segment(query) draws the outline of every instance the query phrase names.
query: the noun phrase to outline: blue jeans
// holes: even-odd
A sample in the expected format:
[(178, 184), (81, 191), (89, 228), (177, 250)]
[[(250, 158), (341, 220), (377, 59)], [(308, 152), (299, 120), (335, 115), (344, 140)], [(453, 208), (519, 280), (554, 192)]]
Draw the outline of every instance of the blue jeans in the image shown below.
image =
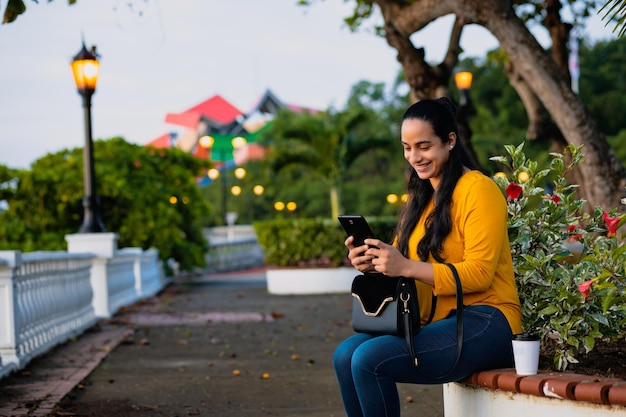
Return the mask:
[(512, 333), (506, 318), (497, 308), (481, 305), (479, 306), (465, 306), (464, 311), (464, 326), (463, 349), (460, 359), (454, 370), (443, 379), (438, 377), (448, 372), (456, 357), (457, 346), (456, 335), (456, 314), (452, 314), (447, 318), (424, 326), (413, 338), (415, 351), (419, 364), (416, 368), (412, 363), (404, 337), (392, 336), (374, 336), (366, 334), (356, 334), (343, 341), (335, 350), (333, 359), (343, 401), (348, 417), (400, 417), (400, 404), (396, 383), (439, 384), (459, 380), (479, 370), (509, 367), (513, 366)]

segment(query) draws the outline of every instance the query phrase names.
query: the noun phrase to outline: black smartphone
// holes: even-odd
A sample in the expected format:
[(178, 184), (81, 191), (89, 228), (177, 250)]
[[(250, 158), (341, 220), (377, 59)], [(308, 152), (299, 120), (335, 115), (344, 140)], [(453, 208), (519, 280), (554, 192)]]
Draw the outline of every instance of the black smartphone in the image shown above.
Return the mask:
[(339, 215), (338, 219), (344, 229), (349, 236), (354, 236), (354, 246), (359, 246), (363, 245), (366, 238), (376, 238), (365, 218), (361, 215)]

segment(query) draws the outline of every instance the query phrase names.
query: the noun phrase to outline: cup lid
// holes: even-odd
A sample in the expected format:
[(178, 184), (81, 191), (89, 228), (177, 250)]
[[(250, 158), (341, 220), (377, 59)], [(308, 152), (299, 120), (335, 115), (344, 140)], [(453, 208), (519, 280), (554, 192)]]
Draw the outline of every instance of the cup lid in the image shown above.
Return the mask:
[(539, 336), (537, 334), (529, 333), (520, 333), (522, 334), (517, 334), (513, 335), (513, 340), (522, 341), (536, 341), (540, 340)]

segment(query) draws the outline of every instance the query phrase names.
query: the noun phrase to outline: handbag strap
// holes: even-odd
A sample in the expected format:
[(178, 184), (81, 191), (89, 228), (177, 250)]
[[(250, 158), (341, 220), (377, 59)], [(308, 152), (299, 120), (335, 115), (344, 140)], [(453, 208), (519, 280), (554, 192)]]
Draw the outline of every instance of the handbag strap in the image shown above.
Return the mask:
[(463, 339), (463, 297), (462, 286), (459, 275), (454, 265), (447, 263), (444, 264), (449, 267), (453, 274), (456, 284), (456, 296), (457, 306), (456, 311), (457, 349), (455, 361), (446, 373), (435, 378), (439, 379), (444, 378), (454, 370), (459, 362), (462, 351)]
[[(463, 338), (463, 294), (461, 281), (456, 269), (452, 264), (446, 263), (444, 264), (449, 267), (453, 274), (456, 285), (456, 297), (457, 305), (456, 312), (457, 348), (455, 361), (447, 372), (440, 376), (434, 377), (437, 379), (441, 379), (447, 376), (454, 370), (458, 363), (462, 352)], [(418, 366), (418, 363), (413, 346), (413, 336), (410, 311), (408, 307), (408, 297), (403, 298), (403, 294), (401, 294), (401, 300), (403, 303), (403, 312), (404, 332), (407, 345), (412, 361), (415, 366)], [(434, 308), (432, 308), (430, 320), (432, 319)]]
[[(418, 366), (418, 361), (416, 357), (413, 345), (413, 329), (411, 323), (411, 317), (410, 310), (408, 304), (410, 297), (410, 293), (406, 292), (400, 292), (400, 300), (403, 304), (403, 308), (402, 312), (404, 327), (404, 332), (405, 338), (412, 362), (416, 366)], [(411, 285), (415, 285), (413, 282)]]

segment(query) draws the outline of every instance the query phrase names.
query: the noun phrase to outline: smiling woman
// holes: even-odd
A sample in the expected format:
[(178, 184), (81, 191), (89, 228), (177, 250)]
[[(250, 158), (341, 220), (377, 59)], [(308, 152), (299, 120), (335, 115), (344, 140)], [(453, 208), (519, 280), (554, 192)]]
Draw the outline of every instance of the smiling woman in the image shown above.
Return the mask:
[[(363, 245), (356, 244), (351, 236), (346, 241), (352, 265), (362, 273), (378, 273), (379, 279), (402, 277), (414, 280), (417, 291), (422, 327), (417, 334), (408, 337), (415, 349), (415, 361), (403, 336), (359, 333), (343, 341), (334, 352), (334, 364), (347, 416), (400, 416), (400, 406), (396, 383), (437, 384), (460, 380), (477, 371), (493, 368), (512, 366), (512, 334), (521, 332), (521, 317), (506, 226), (507, 212), (505, 199), (494, 181), (475, 170), (458, 137), (458, 130), (455, 121), (456, 109), (447, 97), (435, 100), (421, 100), (408, 108), (402, 117), (401, 138), (405, 158), (411, 167), (408, 183), (408, 200), (399, 218), (392, 246), (378, 239), (366, 239)], [(463, 291), (463, 332), (458, 332), (456, 323), (461, 323), (461, 314), (457, 315), (457, 283), (447, 264), (453, 264), (458, 273)], [(463, 354), (459, 356), (456, 340), (449, 338), (456, 333)]]

